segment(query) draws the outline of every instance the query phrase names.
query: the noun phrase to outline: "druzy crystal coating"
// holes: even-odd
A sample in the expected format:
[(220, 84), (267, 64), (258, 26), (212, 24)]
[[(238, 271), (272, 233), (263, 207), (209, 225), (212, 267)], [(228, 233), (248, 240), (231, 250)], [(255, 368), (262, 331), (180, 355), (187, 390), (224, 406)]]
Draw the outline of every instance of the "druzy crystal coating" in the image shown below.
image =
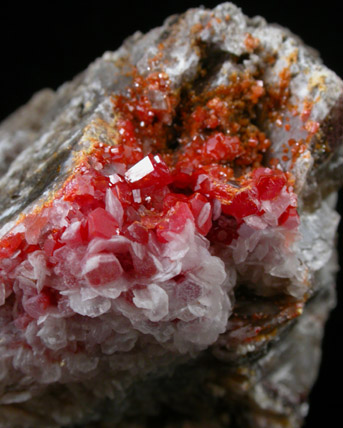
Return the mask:
[[(236, 280), (219, 256), (223, 250), (232, 252), (232, 263), (242, 262), (249, 257), (255, 257), (258, 269), (265, 269), (264, 259), (268, 258), (270, 270), (290, 265), (288, 258), (293, 259), (292, 244), (298, 237), (297, 198), (293, 191), (291, 174), (285, 174), (281, 169), (262, 166), (263, 157), (269, 145), (265, 135), (241, 113), (250, 108), (266, 93), (261, 84), (249, 76), (235, 77), (230, 85), (198, 97), (192, 94), (176, 112), (178, 98), (169, 86), (168, 75), (160, 75), (135, 76), (133, 86), (112, 100), (118, 137), (116, 145), (95, 144), (93, 151), (86, 156), (55, 198), (35, 212), (24, 217), (2, 241), (1, 270), (4, 285), (3, 300), (12, 299), (16, 300), (15, 325), (25, 331), (33, 322), (43, 343), (42, 355), (51, 359), (51, 351), (70, 348), (75, 342), (65, 332), (65, 340), (54, 342), (50, 332), (44, 343), (45, 321), (60, 323), (60, 319), (81, 315), (100, 319), (106, 314), (129, 320), (134, 331), (148, 331), (158, 340), (182, 353), (202, 349), (214, 342), (225, 329), (232, 307), (229, 296)], [(178, 128), (170, 129), (170, 121), (177, 113), (181, 119)], [(247, 237), (254, 235), (255, 243), (246, 248)], [(239, 98), (247, 98), (238, 114)], [(74, 353), (84, 353), (83, 346), (78, 346)], [(305, 289), (299, 277), (299, 294)], [(196, 334), (188, 335), (193, 328)]]
[[(221, 426), (229, 420), (242, 421), (242, 427), (278, 426), (280, 419), (297, 428), (305, 414), (306, 398), (314, 379), (324, 319), (332, 304), (335, 263), (333, 247), (338, 216), (334, 209), (335, 193), (341, 178), (341, 128), (336, 126), (342, 113), (343, 83), (285, 29), (267, 25), (262, 18), (247, 19), (233, 4), (224, 4), (211, 11), (201, 8), (173, 18), (147, 35), (134, 34), (117, 52), (108, 52), (83, 74), (54, 94), (43, 92), (13, 119), (21, 131), (16, 133), (11, 119), (0, 127), (1, 150), (8, 143), (27, 144), (0, 180), (0, 200), (4, 207), (0, 214), (0, 426), (21, 425), (24, 413), (29, 428), (71, 426), (106, 419), (124, 427), (137, 422), (139, 427), (157, 425), (148, 418), (166, 406), (180, 425)], [(25, 114), (32, 116), (29, 129), (17, 124)]]

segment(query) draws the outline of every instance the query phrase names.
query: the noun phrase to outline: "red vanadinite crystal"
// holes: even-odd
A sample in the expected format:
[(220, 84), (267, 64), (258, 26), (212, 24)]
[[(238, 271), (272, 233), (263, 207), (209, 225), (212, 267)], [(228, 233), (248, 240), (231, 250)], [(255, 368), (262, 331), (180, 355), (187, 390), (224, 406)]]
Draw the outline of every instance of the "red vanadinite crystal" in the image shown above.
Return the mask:
[(130, 185), (131, 189), (139, 189), (153, 186), (157, 189), (158, 188), (166, 186), (172, 182), (172, 178), (169, 169), (165, 163), (158, 154), (154, 156), (150, 154), (142, 159), (128, 170), (125, 174), (125, 179)]
[(114, 235), (115, 235), (118, 227), (117, 221), (104, 209), (99, 207), (89, 213), (88, 218), (88, 226), (89, 238), (91, 239), (96, 237), (109, 238)]
[(83, 272), (90, 285), (97, 287), (98, 286), (109, 283), (115, 280), (120, 277), (123, 271), (122, 267), (117, 258), (117, 257), (112, 254), (99, 254), (101, 255), (96, 255), (89, 258)]
[(237, 157), (243, 152), (239, 138), (236, 136), (234, 137), (226, 136), (222, 133), (216, 133), (204, 142), (203, 148), (203, 152), (204, 158), (213, 161), (233, 161)]
[(194, 219), (191, 211), (187, 203), (178, 201), (172, 208), (170, 208), (164, 217), (157, 226), (157, 236), (160, 241), (166, 242), (172, 239), (172, 234), (178, 234), (182, 232), (186, 224), (187, 220), (192, 220)]
[(283, 172), (279, 170), (272, 170), (268, 168), (258, 168), (253, 172), (253, 176), (256, 181), (256, 185), (258, 192), (260, 200), (271, 200), (280, 194), (281, 190), (285, 186), (287, 182), (287, 178)]
[(199, 193), (194, 193), (189, 199), (189, 205), (195, 220), (195, 224), (198, 230), (202, 235), (206, 236), (211, 228), (212, 222), (212, 208), (210, 203), (206, 197)]
[(236, 218), (237, 221), (247, 216), (260, 213), (257, 204), (257, 195), (255, 189), (248, 189), (240, 192), (235, 195), (232, 200), (230, 204), (222, 206), (222, 212)]
[[(40, 212), (30, 214), (24, 220), (27, 232), (9, 234), (1, 240), (0, 259), (9, 260), (17, 251), (19, 256), (4, 264), (0, 273), (6, 280), (8, 290), (14, 285), (9, 273), (31, 254), (35, 254), (32, 262), (41, 273), (44, 290), (26, 299), (24, 307), (28, 317), (37, 318), (46, 312), (50, 306), (58, 305), (58, 294), (52, 299), (44, 282), (45, 270), (62, 263), (59, 273), (67, 266), (70, 271), (65, 280), (71, 287), (78, 283), (76, 279), (81, 277), (92, 287), (101, 287), (118, 279), (122, 274), (148, 276), (155, 273), (157, 267), (149, 260), (133, 256), (124, 243), (107, 251), (105, 246), (95, 254), (77, 252), (78, 248), (86, 248), (90, 241), (111, 240), (115, 235), (143, 245), (155, 239), (161, 243), (168, 243), (184, 230), (188, 223), (194, 224), (198, 233), (208, 238), (211, 243), (228, 245), (237, 237), (244, 218), (250, 216), (263, 216), (262, 204), (266, 201), (275, 201), (283, 191), (290, 194), (292, 190), (288, 176), (276, 168), (266, 168), (262, 166), (263, 157), (270, 145), (268, 138), (251, 120), (257, 116), (254, 107), (266, 94), (263, 84), (248, 75), (233, 76), (231, 85), (206, 91), (199, 95), (190, 90), (185, 98), (172, 92), (167, 74), (155, 73), (146, 77), (135, 75), (132, 86), (123, 94), (112, 98), (118, 137), (113, 146), (95, 143), (92, 151), (84, 157), (54, 200), (62, 205), (54, 211), (52, 202), (42, 207)], [(279, 227), (296, 228), (299, 223), (294, 199), (278, 218)], [(52, 216), (59, 225), (49, 226)], [(64, 209), (66, 221), (59, 219)], [(284, 97), (286, 88), (279, 93)], [(130, 296), (130, 290), (122, 294)]]

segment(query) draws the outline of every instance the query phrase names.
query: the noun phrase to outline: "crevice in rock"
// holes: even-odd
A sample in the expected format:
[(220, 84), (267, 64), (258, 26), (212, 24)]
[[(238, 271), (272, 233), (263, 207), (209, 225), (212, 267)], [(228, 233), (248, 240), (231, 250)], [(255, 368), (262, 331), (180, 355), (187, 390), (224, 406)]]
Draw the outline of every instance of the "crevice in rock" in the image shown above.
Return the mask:
[(209, 84), (212, 78), (218, 73), (222, 66), (224, 62), (232, 58), (232, 54), (224, 51), (217, 46), (213, 43), (206, 43), (199, 41), (197, 45), (200, 52), (199, 70), (195, 78), (192, 83), (192, 88), (196, 94), (200, 94)]

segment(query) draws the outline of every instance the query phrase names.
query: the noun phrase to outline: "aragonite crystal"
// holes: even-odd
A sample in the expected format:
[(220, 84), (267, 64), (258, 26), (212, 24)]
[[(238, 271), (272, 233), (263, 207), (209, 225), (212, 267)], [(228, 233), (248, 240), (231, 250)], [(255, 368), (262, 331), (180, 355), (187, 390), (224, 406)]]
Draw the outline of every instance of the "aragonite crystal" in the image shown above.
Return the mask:
[(342, 182), (343, 82), (322, 64), (318, 55), (285, 29), (267, 24), (261, 17), (248, 18), (234, 5), (227, 2), (210, 11), (201, 7), (168, 19), (163, 26), (143, 35), (136, 32), (117, 52), (108, 52), (74, 80), (55, 92), (44, 90), (0, 126), (0, 204), (0, 426), (36, 428), (83, 426), (189, 428), (300, 427), (308, 409), (307, 398), (318, 369), (321, 339), (325, 320), (334, 303), (334, 276), (337, 269), (334, 246), (339, 217), (335, 210), (336, 190)]

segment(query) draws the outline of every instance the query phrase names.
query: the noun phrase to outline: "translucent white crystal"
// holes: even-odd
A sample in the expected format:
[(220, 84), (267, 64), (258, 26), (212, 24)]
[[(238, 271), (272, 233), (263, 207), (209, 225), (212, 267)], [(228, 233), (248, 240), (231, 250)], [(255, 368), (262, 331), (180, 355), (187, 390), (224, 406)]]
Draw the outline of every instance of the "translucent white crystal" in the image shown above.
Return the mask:
[(64, 348), (67, 344), (66, 322), (65, 319), (61, 318), (48, 317), (44, 322), (44, 323), (37, 334), (48, 349), (57, 350)]
[(71, 309), (75, 312), (82, 315), (92, 317), (97, 317), (109, 311), (111, 304), (110, 300), (104, 297), (98, 296), (91, 298), (87, 297), (85, 291), (81, 289), (80, 292), (75, 292), (69, 296), (69, 300)]
[(106, 201), (106, 209), (114, 218), (118, 223), (119, 226), (121, 227), (123, 223), (123, 219), (124, 211), (122, 206), (119, 200), (115, 196), (111, 190), (112, 189), (107, 189), (105, 203)]
[(125, 177), (129, 182), (133, 183), (140, 180), (149, 174), (153, 171), (154, 171), (154, 167), (149, 157), (147, 156), (138, 162), (125, 173)]
[(155, 284), (150, 284), (147, 288), (134, 290), (134, 295), (133, 302), (138, 308), (142, 308), (144, 313), (148, 319), (155, 322), (163, 319), (168, 313), (168, 295), (162, 288)]

